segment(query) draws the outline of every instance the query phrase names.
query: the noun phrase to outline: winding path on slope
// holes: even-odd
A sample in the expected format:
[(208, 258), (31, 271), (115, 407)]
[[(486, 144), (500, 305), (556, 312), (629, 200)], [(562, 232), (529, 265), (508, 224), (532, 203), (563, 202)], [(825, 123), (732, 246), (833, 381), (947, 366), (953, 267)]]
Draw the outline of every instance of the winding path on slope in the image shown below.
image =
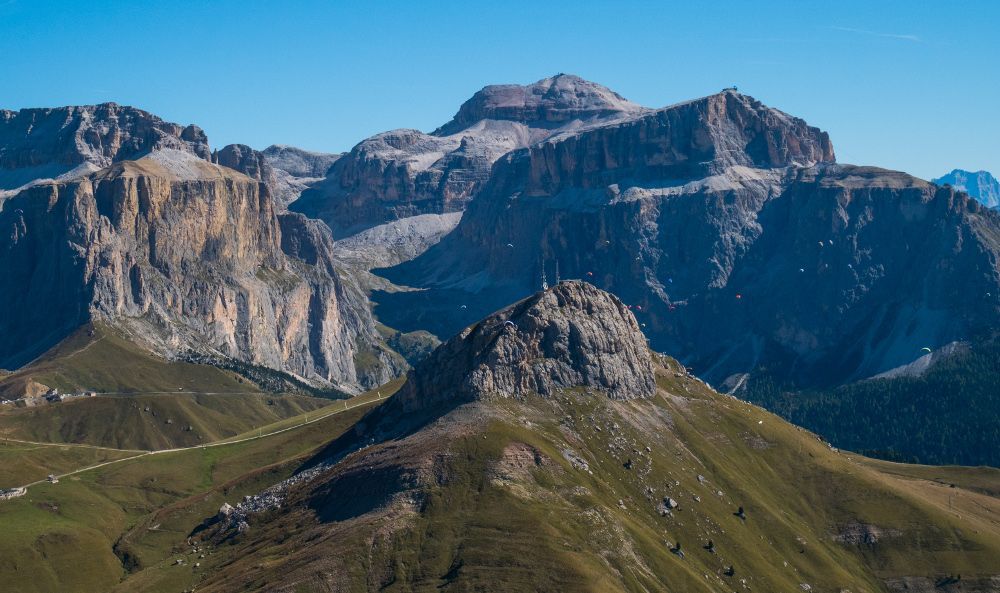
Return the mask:
[[(300, 428), (361, 406), (368, 405), (385, 399), (391, 396), (379, 393), (377, 397), (350, 405), (348, 400), (343, 400), (345, 407), (341, 408), (335, 404), (329, 407), (336, 407), (337, 409), (310, 420), (270, 432), (232, 440), (225, 439), (200, 445), (169, 449), (144, 451), (136, 455), (108, 461), (71, 471), (63, 474), (55, 475), (57, 480), (110, 465), (149, 456), (231, 445), (262, 439)], [(33, 444), (52, 446), (68, 446), (83, 447), (103, 450), (134, 451), (81, 444), (42, 443), (38, 442), (22, 441), (15, 439), (6, 439), (12, 441)], [(35, 485), (49, 483), (49, 479), (42, 479), (20, 486), (26, 490)]]

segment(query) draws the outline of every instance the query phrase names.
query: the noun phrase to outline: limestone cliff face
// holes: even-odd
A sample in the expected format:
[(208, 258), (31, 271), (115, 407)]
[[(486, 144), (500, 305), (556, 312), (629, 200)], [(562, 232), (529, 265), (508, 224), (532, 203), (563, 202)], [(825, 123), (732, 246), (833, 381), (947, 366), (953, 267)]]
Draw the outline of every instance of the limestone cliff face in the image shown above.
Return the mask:
[(520, 189), (526, 196), (554, 194), (565, 188), (600, 189), (627, 179), (631, 185), (669, 180), (698, 179), (736, 167), (767, 169), (796, 165), (806, 166), (835, 160), (833, 148), (827, 134), (777, 110), (769, 108), (752, 98), (732, 90), (698, 100), (662, 109), (614, 124), (597, 126), (587, 130), (566, 132), (507, 159), (513, 169), (502, 173), (504, 179), (522, 179)]
[(627, 101), (606, 88), (570, 75), (561, 75), (526, 86), (508, 85), (486, 87), (466, 103), (452, 121), (431, 134), (405, 129), (382, 133), (363, 141), (332, 166), (325, 180), (304, 191), (290, 209), (324, 220), (340, 238), (392, 220), (422, 214), (439, 214), (463, 210), (477, 188), (488, 177), (493, 163), (505, 153), (547, 138), (562, 130), (643, 112), (643, 108)]
[(462, 402), (486, 398), (521, 397), (533, 393), (548, 396), (558, 388), (587, 387), (605, 392), (610, 398), (623, 400), (653, 396), (656, 387), (652, 359), (644, 337), (633, 315), (621, 301), (589, 284), (577, 281), (561, 283), (487, 317), (440, 346), (409, 375), (407, 383), (395, 397), (393, 405), (408, 411), (423, 409), (447, 402)]
[(304, 234), (297, 241), (308, 246), (282, 249), (282, 226), (266, 186), (239, 173), (180, 151), (160, 150), (143, 159), (118, 163), (75, 182), (38, 184), (9, 199), (0, 213), (0, 248), (4, 255), (0, 264), (0, 334), (7, 336), (0, 346), (0, 366), (15, 367), (43, 351), (80, 324), (94, 318), (122, 329), (133, 339), (169, 356), (192, 350), (216, 354), (293, 373), (315, 383), (330, 384), (351, 391), (383, 381), (391, 371), (358, 374), (354, 360), (360, 346), (377, 339), (362, 296), (346, 289), (339, 281), (328, 254), (320, 255), (327, 245)]
[(308, 179), (324, 178), (331, 165), (343, 155), (334, 153), (326, 153), (310, 151), (288, 145), (272, 145), (261, 152), (267, 162), (276, 170), (283, 171), (294, 177)]
[(18, 111), (0, 110), (0, 190), (11, 190), (37, 179), (57, 178), (76, 170), (86, 173), (122, 160), (138, 158), (151, 151), (165, 148), (184, 151), (206, 159), (210, 156), (207, 139), (203, 131), (195, 125), (184, 126), (164, 121), (157, 116), (136, 108), (109, 103), (97, 105), (55, 108), (25, 109)]
[(502, 158), (454, 231), (419, 258), (384, 272), (391, 281), (430, 290), (378, 295), (383, 321), (402, 330), (418, 328), (390, 312), (419, 310), (422, 327), (446, 337), (500, 304), (531, 294), (544, 277), (583, 278), (628, 302), (656, 349), (674, 353), (712, 382), (763, 366), (794, 382), (837, 383), (869, 376), (914, 360), (924, 346), (935, 348), (1000, 326), (1000, 219), (964, 196), (897, 172), (838, 165), (826, 133), (736, 92), (728, 92), (616, 121), (565, 132)]

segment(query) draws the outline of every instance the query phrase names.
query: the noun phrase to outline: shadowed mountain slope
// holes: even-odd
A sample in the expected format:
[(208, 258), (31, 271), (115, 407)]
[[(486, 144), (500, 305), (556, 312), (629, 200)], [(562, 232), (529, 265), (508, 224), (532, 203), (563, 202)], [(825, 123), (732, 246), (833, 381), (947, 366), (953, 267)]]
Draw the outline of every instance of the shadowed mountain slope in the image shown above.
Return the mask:
[(712, 384), (739, 385), (742, 377), (772, 374), (788, 389), (842, 385), (894, 369), (954, 342), (991, 340), (1000, 321), (1000, 216), (962, 194), (895, 171), (836, 164), (827, 134), (747, 96), (727, 91), (713, 96), (560, 134), (502, 157), (453, 232), (415, 260), (378, 272), (394, 283), (424, 290), (375, 294), (382, 321), (401, 330), (424, 329), (445, 337), (503, 304), (530, 294), (547, 278), (582, 278), (617, 295), (632, 308), (655, 349), (674, 353)]

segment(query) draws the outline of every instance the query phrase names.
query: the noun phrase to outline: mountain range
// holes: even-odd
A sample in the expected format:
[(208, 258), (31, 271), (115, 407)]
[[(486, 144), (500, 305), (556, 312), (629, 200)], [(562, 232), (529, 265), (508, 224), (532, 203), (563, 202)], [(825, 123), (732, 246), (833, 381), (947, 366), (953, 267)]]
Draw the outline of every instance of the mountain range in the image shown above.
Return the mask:
[[(206, 362), (245, 373), (276, 372), (285, 384), (352, 393), (379, 385), (424, 358), (430, 349), (496, 309), (563, 279), (582, 279), (624, 300), (655, 350), (671, 354), (710, 384), (772, 406), (794, 420), (823, 414), (829, 393), (902, 376), (917, 382), (930, 366), (912, 364), (931, 351), (939, 361), (992, 346), (1000, 313), (1000, 217), (954, 185), (936, 185), (899, 172), (838, 163), (828, 134), (733, 89), (657, 110), (640, 106), (597, 84), (564, 73), (529, 85), (488, 85), (463, 104), (453, 119), (431, 133), (396, 129), (365, 140), (341, 156), (277, 146), (260, 151), (238, 144), (212, 151), (201, 128), (168, 123), (145, 111), (113, 104), (0, 112), (0, 217), (3, 283), (0, 294), (0, 365), (29, 376), (32, 361), (88, 323), (100, 325), (164, 359)], [(870, 429), (862, 447), (967, 462), (997, 461), (971, 444), (906, 451), (900, 438), (885, 443)], [(947, 396), (952, 409), (967, 409), (980, 391), (957, 388)], [(902, 421), (892, 409), (861, 414), (865, 423)], [(810, 412), (782, 404), (798, 393)], [(1000, 408), (994, 398), (982, 404), (989, 420)]]

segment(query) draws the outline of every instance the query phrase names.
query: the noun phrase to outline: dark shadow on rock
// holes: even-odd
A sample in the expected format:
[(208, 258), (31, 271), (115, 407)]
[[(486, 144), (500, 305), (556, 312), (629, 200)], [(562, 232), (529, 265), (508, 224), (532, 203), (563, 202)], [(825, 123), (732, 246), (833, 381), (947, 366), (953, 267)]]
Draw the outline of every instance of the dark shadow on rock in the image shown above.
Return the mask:
[(417, 432), (467, 402), (455, 399), (449, 400), (436, 407), (414, 411), (405, 411), (395, 400), (391, 399), (382, 405), (366, 413), (351, 429), (329, 443), (296, 470), (302, 471), (324, 464), (335, 464), (349, 455), (364, 448), (394, 440), (400, 440)]
[(417, 412), (405, 412), (391, 400), (381, 406), (368, 412), (353, 428), (330, 443), (300, 467), (299, 472), (322, 465), (332, 466), (316, 482), (316, 486), (309, 496), (307, 503), (322, 522), (344, 521), (362, 516), (385, 506), (399, 493), (419, 486), (411, 469), (402, 464), (388, 464), (383, 466), (338, 464), (353, 453), (383, 443), (406, 438), (442, 417), (465, 402), (452, 400), (436, 408)]
[(417, 485), (406, 470), (399, 466), (390, 466), (385, 468), (371, 469), (364, 467), (355, 467), (343, 473), (336, 473), (322, 483), (312, 494), (309, 499), (309, 505), (323, 523), (343, 521), (362, 516), (387, 505), (397, 493)]

